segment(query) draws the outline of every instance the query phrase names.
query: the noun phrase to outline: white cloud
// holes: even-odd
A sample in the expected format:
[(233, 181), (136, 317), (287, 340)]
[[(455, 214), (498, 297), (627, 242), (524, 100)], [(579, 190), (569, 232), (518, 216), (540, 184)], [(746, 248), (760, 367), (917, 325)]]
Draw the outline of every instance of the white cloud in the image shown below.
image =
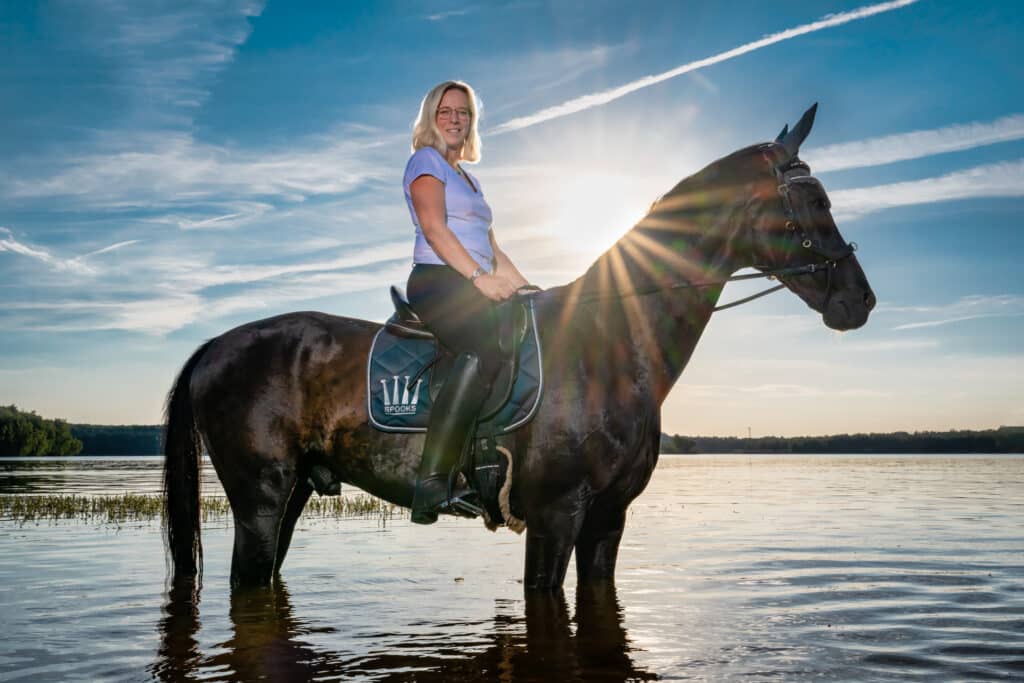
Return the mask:
[(877, 352), (921, 351), (928, 349), (937, 349), (940, 345), (939, 340), (935, 339), (886, 339), (884, 340), (857, 342), (843, 345), (843, 351), (864, 352), (872, 353)]
[(132, 108), (146, 112), (146, 116), (180, 124), (190, 120), (192, 111), (206, 99), (213, 79), (234, 57), (237, 50), (248, 38), (252, 29), (249, 19), (262, 13), (264, 3), (251, 0), (228, 0), (216, 3), (168, 3), (157, 8), (151, 3), (129, 3), (99, 0), (84, 7), (88, 20), (83, 22), (80, 40), (115, 64), (125, 92), (132, 93)]
[(425, 16), (425, 19), (435, 22), (441, 21), (452, 17), (461, 16), (477, 12), (480, 8), (477, 6), (466, 6), (459, 9), (440, 12)]
[(513, 131), (603, 105), (636, 91), (696, 70), (732, 59), (768, 46), (806, 34), (837, 26), (914, 4), (918, 0), (894, 0), (836, 14), (828, 15), (817, 21), (772, 34), (760, 39), (700, 60), (690, 62), (659, 74), (644, 77), (615, 88), (578, 97), (563, 103), (523, 117), (518, 117), (497, 126), (488, 132), (489, 136)]
[(56, 271), (67, 271), (79, 274), (90, 274), (95, 271), (78, 259), (62, 259), (41, 248), (32, 247), (14, 239), (13, 234), (9, 229), (0, 227), (0, 235), (7, 235), (0, 239), (0, 252), (7, 252), (22, 255), (40, 261)]
[(978, 166), (936, 177), (869, 187), (833, 191), (829, 193), (833, 206), (833, 215), (837, 221), (850, 220), (873, 212), (896, 207), (980, 197), (1024, 197), (1024, 159)]
[(48, 177), (8, 179), (4, 193), (10, 199), (73, 197), (79, 205), (93, 209), (221, 206), (229, 209), (223, 213), (213, 213), (200, 221), (215, 218), (224, 214), (259, 215), (267, 210), (267, 204), (258, 202), (239, 206), (234, 201), (264, 197), (293, 202), (317, 195), (339, 194), (350, 191), (365, 181), (394, 175), (367, 158), (371, 152), (393, 142), (389, 139), (368, 135), (363, 131), (342, 131), (332, 140), (310, 139), (289, 150), (247, 150), (226, 148), (196, 141), (190, 134), (143, 133), (99, 141), (99, 150), (67, 160), (63, 169)]
[(922, 317), (926, 319), (902, 323), (891, 329), (898, 330), (909, 330), (935, 327), (977, 319), (1015, 317), (1024, 315), (1024, 297), (1010, 294), (1001, 295), (968, 295), (943, 306), (882, 306), (878, 312), (907, 318)]
[(300, 277), (282, 279), (267, 287), (248, 289), (240, 294), (210, 298), (196, 292), (181, 291), (165, 284), (156, 287), (142, 298), (128, 301), (117, 298), (92, 301), (35, 302), (14, 302), (5, 305), (5, 311), (17, 313), (18, 329), (51, 332), (70, 332), (104, 330), (116, 330), (158, 335), (166, 334), (200, 320), (209, 321), (245, 311), (270, 310), (283, 313), (291, 303), (329, 296), (338, 296), (385, 287), (384, 283), (403, 280), (408, 273), (408, 266), (382, 266), (370, 270), (344, 273), (326, 272)]
[[(336, 257), (289, 264), (212, 266), (199, 260), (155, 254), (141, 255), (119, 273), (120, 279), (99, 282), (87, 292), (76, 292), (59, 299), (5, 302), (2, 312), (5, 328), (51, 332), (70, 332), (94, 330), (117, 330), (161, 335), (201, 320), (210, 321), (245, 311), (270, 310), (283, 313), (291, 303), (376, 289), (383, 292), (388, 282), (402, 281), (408, 276), (410, 245), (404, 242), (362, 247), (344, 247)], [(230, 294), (204, 292), (207, 288), (224, 285), (246, 285), (242, 291)], [(123, 243), (111, 247), (128, 246)]]
[(408, 241), (404, 241), (357, 248), (344, 248), (338, 256), (329, 259), (287, 264), (248, 264), (209, 266), (203, 264), (187, 266), (183, 271), (169, 275), (169, 283), (174, 287), (182, 286), (195, 289), (231, 284), (250, 283), (288, 276), (373, 266), (384, 262), (401, 259), (411, 259), (411, 246)]
[(1024, 115), (1015, 114), (987, 122), (978, 122), (910, 132), (805, 150), (800, 155), (811, 163), (815, 172), (824, 172), (851, 168), (870, 167), (949, 152), (965, 150), (997, 143), (1024, 139)]
[(140, 240), (126, 240), (95, 250), (77, 258), (78, 261), (94, 256), (106, 253), (139, 243)]

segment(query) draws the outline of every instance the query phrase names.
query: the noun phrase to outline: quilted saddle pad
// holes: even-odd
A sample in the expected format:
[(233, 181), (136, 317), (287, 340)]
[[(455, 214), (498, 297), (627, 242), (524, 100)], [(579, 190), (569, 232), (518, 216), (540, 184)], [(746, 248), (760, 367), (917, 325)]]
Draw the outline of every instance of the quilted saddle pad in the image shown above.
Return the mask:
[[(423, 372), (435, 357), (435, 341), (431, 339), (413, 339), (392, 334), (382, 327), (374, 337), (369, 356), (367, 378), (368, 409), (371, 424), (381, 431), (413, 433), (426, 431), (432, 401), (429, 386), (440, 384), (440, 378), (431, 375), (440, 368), (443, 372), (449, 364), (438, 364)], [(490, 417), (478, 425), (477, 436), (481, 437), (508, 433), (528, 423), (533, 417), (540, 404), (543, 388), (542, 355), (533, 302), (529, 302), (526, 334), (519, 346), (518, 371), (512, 382), (508, 400)]]

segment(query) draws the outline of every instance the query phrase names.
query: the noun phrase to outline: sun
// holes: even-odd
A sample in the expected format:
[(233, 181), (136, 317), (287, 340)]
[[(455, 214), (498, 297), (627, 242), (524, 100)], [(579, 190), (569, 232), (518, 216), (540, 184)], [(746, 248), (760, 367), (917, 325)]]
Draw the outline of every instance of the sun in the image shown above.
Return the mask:
[(623, 173), (597, 170), (583, 170), (575, 173), (563, 175), (564, 180), (559, 192), (558, 201), (548, 222), (552, 227), (551, 233), (564, 243), (567, 249), (592, 259), (604, 252), (644, 216), (657, 195), (650, 185)]

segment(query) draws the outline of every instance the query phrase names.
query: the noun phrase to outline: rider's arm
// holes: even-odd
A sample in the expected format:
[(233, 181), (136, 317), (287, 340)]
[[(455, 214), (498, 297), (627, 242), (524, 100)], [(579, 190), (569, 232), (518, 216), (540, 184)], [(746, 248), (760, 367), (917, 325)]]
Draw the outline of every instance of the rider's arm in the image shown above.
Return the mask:
[(489, 231), (489, 238), (495, 258), (496, 265), (495, 272), (506, 279), (517, 289), (530, 285), (529, 283), (511, 261), (507, 255), (497, 245), (493, 229)]
[[(422, 175), (412, 181), (409, 188), (414, 210), (425, 238), (435, 253), (447, 264), (466, 278), (470, 278), (479, 267), (447, 225), (444, 189), (444, 184), (438, 179), (430, 175)], [(474, 283), (483, 294), (493, 300), (502, 300), (514, 295), (516, 288), (510, 282), (496, 275), (483, 275), (475, 278)]]

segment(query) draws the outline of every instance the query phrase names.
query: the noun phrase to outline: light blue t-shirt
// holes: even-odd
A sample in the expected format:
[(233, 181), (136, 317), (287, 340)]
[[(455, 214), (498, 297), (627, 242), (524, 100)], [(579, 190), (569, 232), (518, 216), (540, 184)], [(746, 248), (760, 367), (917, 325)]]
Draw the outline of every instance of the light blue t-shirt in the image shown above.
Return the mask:
[(491, 210), (484, 197), (476, 178), (463, 169), (472, 182), (476, 189), (471, 188), (464, 178), (452, 167), (436, 149), (427, 145), (413, 153), (406, 166), (403, 183), (405, 197), (415, 230), (414, 263), (443, 265), (444, 261), (432, 249), (424, 236), (413, 206), (410, 191), (410, 184), (421, 175), (430, 175), (440, 180), (444, 185), (447, 224), (461, 244), (480, 266), (489, 272), (493, 269), (493, 250), (488, 236), (492, 221)]

